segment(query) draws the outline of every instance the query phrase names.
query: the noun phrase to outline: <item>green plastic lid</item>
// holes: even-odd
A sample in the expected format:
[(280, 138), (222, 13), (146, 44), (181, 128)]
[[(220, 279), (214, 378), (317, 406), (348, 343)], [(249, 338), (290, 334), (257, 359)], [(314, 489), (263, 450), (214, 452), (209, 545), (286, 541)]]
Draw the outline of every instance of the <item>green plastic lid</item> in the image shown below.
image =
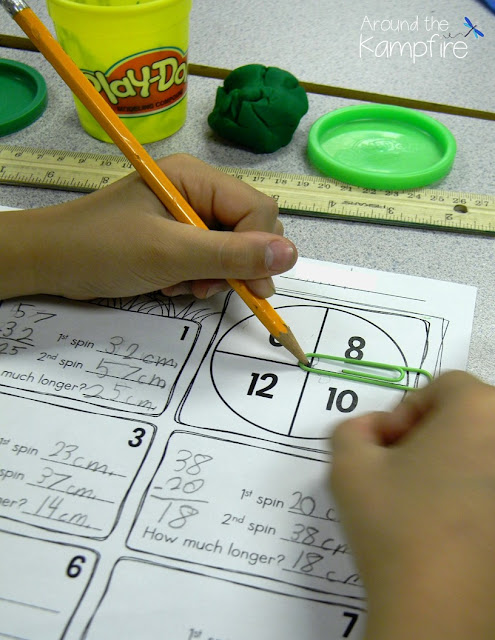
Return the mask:
[(308, 141), (308, 154), (312, 164), (323, 173), (339, 181), (367, 188), (402, 190), (421, 187), (438, 181), (449, 172), (454, 161), (456, 150), (455, 138), (447, 128), (436, 120), (417, 111), (401, 107), (385, 105), (358, 105), (335, 110), (319, 118), (311, 128)]
[(25, 127), (32, 123), (44, 112), (47, 102), (47, 91), (45, 81), (38, 71), (28, 65), (14, 61), (0, 58), (0, 136), (8, 135)]

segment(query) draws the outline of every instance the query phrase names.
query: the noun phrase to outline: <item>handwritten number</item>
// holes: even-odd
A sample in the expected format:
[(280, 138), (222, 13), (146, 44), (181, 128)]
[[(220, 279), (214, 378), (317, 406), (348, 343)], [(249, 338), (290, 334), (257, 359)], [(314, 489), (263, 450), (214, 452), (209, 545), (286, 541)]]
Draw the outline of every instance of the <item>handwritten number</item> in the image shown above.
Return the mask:
[(112, 336), (109, 341), (112, 347), (112, 350), (105, 349), (105, 353), (114, 354), (117, 352), (119, 346), (121, 346), (124, 341), (124, 339), (120, 336)]
[(192, 452), (189, 451), (184, 449), (178, 450), (178, 454), (185, 454), (185, 456), (183, 457), (177, 457), (175, 462), (182, 463), (180, 467), (181, 468), (174, 468), (174, 471), (179, 472), (183, 470), (187, 465), (187, 461), (192, 457)]
[(108, 367), (104, 364), (106, 360), (102, 359), (101, 359), (98, 365), (96, 366), (95, 371), (97, 371), (96, 375), (101, 378), (103, 378), (109, 375), (109, 371)]
[(21, 318), (25, 316), (26, 314), (24, 310), (20, 307), (27, 306), (34, 307), (34, 305), (25, 303), (20, 303), (17, 305), (18, 306), (13, 308), (13, 312), (12, 315), (16, 318)]
[(135, 343), (131, 343), (127, 348), (127, 352), (129, 352), (122, 357), (125, 359), (131, 359), (139, 348), (139, 345)]
[[(102, 394), (104, 390), (103, 386), (99, 384), (95, 384), (97, 385), (92, 385), (88, 387), (84, 386), (85, 393), (81, 393), (84, 397), (93, 398), (102, 398)], [(81, 384), (81, 391), (83, 391), (83, 387)], [(89, 391), (91, 391), (91, 393), (87, 393)]]
[(58, 441), (55, 445), (56, 450), (52, 453), (48, 454), (48, 457), (58, 457), (63, 453), (62, 460), (65, 461), (69, 460), (74, 452), (79, 448), (77, 445), (69, 444), (63, 441)]
[(282, 344), (275, 339), (271, 334), (269, 337), (269, 341), (272, 346), (277, 347), (282, 347)]
[(15, 355), (22, 349), (26, 349), (26, 346), (10, 345), (6, 342), (2, 342), (4, 343), (0, 343), (0, 354), (11, 355)]
[(16, 329), (17, 323), (12, 321), (8, 322), (3, 325), (2, 333), (2, 337), (8, 338), (9, 337), (13, 334), (15, 327)]
[(26, 341), (30, 341), (31, 343), (31, 336), (34, 332), (32, 328), (30, 327), (25, 327), (25, 328), (21, 330), (28, 335), (22, 335), (21, 337), (17, 338), (17, 341), (23, 343)]
[(76, 445), (69, 444), (65, 446), (65, 451), (63, 459), (65, 461), (69, 460), (74, 452), (80, 447)]
[[(315, 545), (316, 536), (320, 531), (316, 528), (311, 526), (307, 526), (301, 523), (296, 523), (293, 532), (291, 539), (293, 541), (312, 546)], [(303, 535), (305, 536), (301, 539)]]
[[(57, 485), (71, 479), (72, 477), (70, 474), (56, 473), (52, 468), (48, 467), (44, 467), (41, 475), (41, 479), (37, 480), (37, 484), (43, 485), (46, 489), (53, 489)], [(55, 475), (55, 479), (45, 483), (46, 480), (53, 477)]]
[(214, 458), (206, 454), (195, 454), (193, 458), (194, 464), (189, 467), (186, 471), (187, 474), (192, 475), (198, 475), (202, 470), (200, 467), (201, 464), (208, 462)]
[(183, 479), (179, 476), (175, 476), (168, 479), (166, 483), (172, 491), (179, 490), (186, 494), (190, 494), (194, 493), (198, 491), (203, 487), (205, 483), (205, 479), (199, 478), (183, 483)]
[(144, 436), (146, 435), (146, 430), (143, 428), (139, 427), (134, 429), (132, 433), (136, 436), (132, 439), (128, 441), (128, 445), (131, 447), (138, 447), (142, 444)]
[[(292, 568), (295, 569), (300, 565), (299, 571), (304, 573), (309, 574), (313, 573), (315, 566), (325, 557), (320, 554), (313, 552), (308, 552), (302, 551), (294, 564)], [(303, 561), (306, 564), (301, 564)]]
[(121, 391), (119, 390), (122, 389), (131, 389), (133, 388), (129, 385), (120, 384), (116, 383), (113, 390), (115, 394), (113, 398), (107, 398), (111, 400), (117, 401), (120, 396)]
[(179, 510), (180, 515), (172, 519), (167, 523), (169, 527), (175, 529), (179, 529), (183, 527), (187, 524), (187, 519), (199, 514), (199, 510), (189, 505), (180, 505)]
[(316, 506), (315, 501), (313, 497), (308, 495), (303, 495), (301, 491), (296, 491), (291, 495), (296, 496), (295, 502), (289, 508), (290, 511), (294, 510), (304, 515), (310, 516), (315, 510)]
[[(184, 449), (180, 449), (177, 454), (186, 454), (182, 457), (176, 457), (176, 462), (181, 464), (180, 468), (175, 467), (173, 471), (178, 472), (184, 471), (189, 475), (198, 475), (201, 471), (201, 465), (212, 460), (212, 456), (204, 454), (195, 454), (193, 455), (191, 451)], [(192, 462), (188, 467), (188, 463), (192, 458)]]

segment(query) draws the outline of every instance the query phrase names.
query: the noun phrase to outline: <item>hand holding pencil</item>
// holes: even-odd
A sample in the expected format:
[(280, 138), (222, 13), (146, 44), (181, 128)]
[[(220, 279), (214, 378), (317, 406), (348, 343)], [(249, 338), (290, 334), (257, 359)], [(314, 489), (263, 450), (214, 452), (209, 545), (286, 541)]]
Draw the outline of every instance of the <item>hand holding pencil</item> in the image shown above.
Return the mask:
[[(73, 299), (89, 299), (97, 297), (127, 297), (160, 290), (167, 296), (191, 294), (198, 298), (206, 298), (218, 292), (230, 289), (225, 277), (242, 277), (261, 299), (273, 294), (272, 275), (291, 268), (298, 255), (292, 243), (282, 236), (272, 199), (192, 156), (177, 154), (159, 160), (158, 164), (189, 200), (211, 229), (222, 228), (208, 231), (176, 222), (136, 172), (94, 193), (43, 209), (0, 213), (0, 271), (5, 275), (10, 270), (4, 260), (9, 246), (31, 248), (39, 268), (34, 269), (36, 282), (30, 290), (23, 289), (22, 282), (12, 283), (21, 274), (20, 259), (11, 268), (12, 278), (0, 278), (0, 298), (37, 293), (60, 295)], [(272, 254), (272, 267), (267, 266), (266, 254)], [(29, 265), (31, 260), (23, 255), (22, 264)]]
[[(84, 105), (133, 165), (141, 177), (177, 221), (205, 230), (209, 229), (181, 193), (129, 131), (114, 112), (63, 50), (43, 24), (26, 4), (21, 0), (1, 0), (4, 7), (28, 36)], [(243, 280), (229, 278), (228, 283), (239, 295), (272, 335), (300, 361), (307, 364), (307, 358), (289, 328), (278, 314), (265, 299), (255, 294)]]

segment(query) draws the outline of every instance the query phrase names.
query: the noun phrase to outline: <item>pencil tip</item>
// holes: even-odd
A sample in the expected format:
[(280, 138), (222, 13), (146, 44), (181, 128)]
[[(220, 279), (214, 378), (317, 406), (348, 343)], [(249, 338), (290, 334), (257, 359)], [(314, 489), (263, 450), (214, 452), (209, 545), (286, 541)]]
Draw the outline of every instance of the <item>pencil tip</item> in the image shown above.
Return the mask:
[(307, 357), (297, 341), (294, 336), (290, 328), (286, 324), (287, 332), (281, 333), (277, 337), (278, 342), (284, 346), (299, 362), (307, 366), (309, 365), (309, 361)]

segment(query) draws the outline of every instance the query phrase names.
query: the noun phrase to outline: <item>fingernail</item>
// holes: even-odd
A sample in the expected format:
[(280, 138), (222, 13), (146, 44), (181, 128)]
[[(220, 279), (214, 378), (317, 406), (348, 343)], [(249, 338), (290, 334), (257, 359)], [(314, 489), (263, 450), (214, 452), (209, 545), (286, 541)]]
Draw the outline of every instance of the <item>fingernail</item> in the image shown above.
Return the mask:
[(288, 270), (294, 265), (296, 258), (296, 253), (294, 247), (289, 243), (279, 240), (274, 240), (266, 247), (265, 258), (265, 263), (268, 270), (272, 273), (279, 273)]

